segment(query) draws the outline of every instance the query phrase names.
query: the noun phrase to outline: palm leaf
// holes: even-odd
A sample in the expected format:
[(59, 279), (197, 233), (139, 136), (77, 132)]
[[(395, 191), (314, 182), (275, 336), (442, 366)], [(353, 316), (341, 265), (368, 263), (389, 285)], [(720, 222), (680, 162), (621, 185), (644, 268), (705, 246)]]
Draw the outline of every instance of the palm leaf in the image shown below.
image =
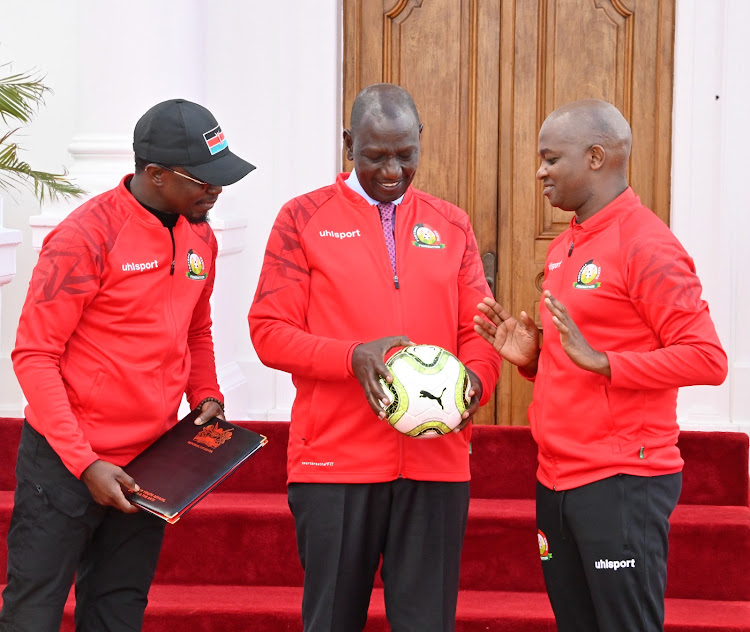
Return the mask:
[(18, 158), (18, 144), (6, 142), (13, 132), (13, 130), (0, 139), (0, 176), (0, 189), (7, 190), (13, 189), (18, 191), (20, 186), (33, 187), (34, 194), (41, 204), (48, 198), (54, 200), (61, 196), (65, 197), (69, 196), (78, 197), (86, 192), (66, 179), (67, 171), (57, 174), (33, 170), (28, 163)]
[(40, 82), (43, 78), (32, 72), (25, 72), (0, 78), (0, 116), (6, 124), (9, 118), (13, 118), (23, 123), (29, 123), (34, 114), (36, 106), (44, 102), (44, 93), (51, 90)]
[[(68, 180), (66, 169), (61, 174), (57, 174), (34, 170), (29, 164), (19, 158), (19, 146), (9, 138), (18, 130), (13, 128), (0, 138), (0, 190), (18, 190), (20, 186), (32, 188), (35, 196), (41, 205), (47, 198), (54, 200), (60, 197), (79, 197), (86, 192)], [(0, 117), (6, 124), (11, 118), (25, 124), (31, 121), (38, 105), (44, 101), (44, 94), (51, 90), (42, 83), (42, 78), (36, 72), (26, 72), (0, 77)], [(6, 65), (0, 65), (1, 70)]]

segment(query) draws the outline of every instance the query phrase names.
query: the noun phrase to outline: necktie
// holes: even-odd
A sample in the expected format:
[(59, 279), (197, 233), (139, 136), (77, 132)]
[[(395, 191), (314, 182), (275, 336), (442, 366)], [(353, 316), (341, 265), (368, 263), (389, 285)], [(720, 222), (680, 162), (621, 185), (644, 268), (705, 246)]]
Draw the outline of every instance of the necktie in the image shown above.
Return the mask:
[(379, 210), (387, 248), (394, 276), (396, 275), (396, 258), (394, 232), (394, 216), (396, 205), (392, 203), (377, 203), (378, 210)]

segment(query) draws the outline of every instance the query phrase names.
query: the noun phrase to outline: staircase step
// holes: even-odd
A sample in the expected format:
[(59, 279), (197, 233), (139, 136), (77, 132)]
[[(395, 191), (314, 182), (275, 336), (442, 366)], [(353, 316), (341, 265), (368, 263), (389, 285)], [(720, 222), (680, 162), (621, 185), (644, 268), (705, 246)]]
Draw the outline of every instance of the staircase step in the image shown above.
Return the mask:
[[(671, 519), (667, 595), (676, 598), (702, 598), (716, 600), (750, 600), (750, 574), (739, 560), (750, 560), (750, 506), (677, 505)], [(461, 573), (462, 587), (469, 589), (544, 591), (536, 538), (535, 506), (533, 500), (485, 499), (471, 499), (468, 527), (464, 545)], [(496, 555), (488, 556), (486, 551), (496, 551)]]
[(303, 574), (297, 551), (294, 523), (285, 494), (241, 494), (216, 492), (206, 497), (176, 524), (167, 527), (155, 581), (169, 583), (192, 583), (198, 575), (206, 584), (230, 584), (296, 586), (302, 586)]
[[(240, 422), (269, 438), (269, 444), (175, 525), (169, 525), (147, 612), (143, 632), (170, 632), (176, 629), (204, 632), (232, 631), (273, 632), (299, 631), (302, 575), (297, 554), (293, 520), (287, 505), (285, 463), (289, 424), (282, 422)], [(750, 520), (748, 468), (748, 436), (741, 433), (681, 432), (679, 444), (686, 462), (681, 500), (672, 517), (665, 628), (669, 632), (750, 632), (750, 574), (745, 571), (750, 554)], [(472, 497), (463, 557), (457, 632), (553, 632), (555, 626), (543, 584), (536, 540), (534, 498), (536, 450), (528, 428), (475, 427), (472, 442)], [(7, 551), (5, 538), (13, 502), (15, 456), (21, 428), (21, 419), (0, 419), (0, 578), (4, 577)], [(381, 582), (378, 576), (366, 632), (387, 632)], [(64, 632), (73, 632), (73, 596), (66, 605)]]
[[(748, 437), (745, 433), (719, 432), (681, 431), (678, 444), (684, 459), (683, 488), (679, 504), (726, 505), (748, 506), (750, 495)], [(473, 498), (535, 498), (536, 447), (528, 427), (474, 426), (472, 435), (471, 488)], [(221, 485), (220, 492), (285, 492), (286, 466), (286, 451), (289, 433), (289, 422), (253, 421), (235, 422), (269, 437), (268, 444)], [(0, 490), (13, 490), (15, 485), (12, 466), (15, 462), (22, 421), (16, 418), (0, 418), (0, 465)]]
[[(298, 632), (302, 629), (300, 618), (301, 588), (281, 586), (185, 585), (153, 584), (142, 632), (171, 632), (175, 630), (188, 630), (192, 632)], [(555, 632), (554, 620), (547, 596), (542, 592), (472, 591), (464, 590), (459, 593), (456, 632)], [(665, 632), (750, 632), (750, 601), (717, 601), (667, 598)], [(389, 628), (385, 616), (382, 590), (375, 588), (365, 632), (387, 632)], [(66, 605), (64, 622), (60, 632), (73, 632), (73, 617), (74, 599), (71, 595)]]
[[(303, 576), (297, 553), (293, 519), (284, 494), (260, 493), (239, 494), (215, 492), (205, 498), (176, 524), (168, 526), (155, 582), (172, 584), (191, 584), (197, 575), (207, 584), (302, 586)], [(750, 600), (750, 576), (737, 561), (750, 559), (750, 507), (677, 506), (672, 518), (667, 596), (721, 600)], [(461, 587), (468, 590), (544, 591), (536, 539), (534, 501), (513, 499), (471, 499), (461, 570)], [(12, 506), (12, 492), (0, 492), (0, 536), (6, 532)], [(6, 542), (0, 540), (0, 578), (5, 576)]]

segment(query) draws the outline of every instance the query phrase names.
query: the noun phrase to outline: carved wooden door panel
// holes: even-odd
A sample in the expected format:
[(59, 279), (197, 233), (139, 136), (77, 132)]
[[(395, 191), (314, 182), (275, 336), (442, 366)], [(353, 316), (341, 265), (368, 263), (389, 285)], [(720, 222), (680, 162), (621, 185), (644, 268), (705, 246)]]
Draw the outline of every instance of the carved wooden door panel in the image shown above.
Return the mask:
[[(424, 126), (421, 158), (415, 186), (459, 205), (469, 212), (496, 298), (515, 314), (523, 309), (538, 314), (539, 292), (535, 280), (542, 271), (547, 245), (568, 223), (571, 215), (550, 207), (536, 182), (538, 129), (549, 112), (570, 100), (597, 97), (613, 102), (631, 123), (634, 140), (629, 176), (633, 188), (660, 217), (668, 222), (670, 193), (672, 61), (675, 0), (344, 0), (343, 125), (347, 126), (350, 109), (357, 92), (368, 84), (385, 81), (403, 85), (414, 97)], [(504, 366), (494, 402), (480, 411), (476, 423), (524, 424), (532, 387), (510, 366)]]

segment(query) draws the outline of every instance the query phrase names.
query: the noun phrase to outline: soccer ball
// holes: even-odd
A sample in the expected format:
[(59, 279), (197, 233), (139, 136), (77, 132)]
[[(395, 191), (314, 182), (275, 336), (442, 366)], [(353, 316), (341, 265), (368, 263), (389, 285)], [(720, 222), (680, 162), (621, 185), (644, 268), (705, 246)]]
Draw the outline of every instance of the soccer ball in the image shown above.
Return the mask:
[(385, 409), (388, 421), (397, 430), (411, 437), (429, 438), (447, 434), (461, 423), (461, 415), (469, 406), (470, 379), (464, 366), (455, 355), (440, 347), (429, 345), (416, 345), (403, 348), (385, 362), (393, 377), (393, 382), (389, 384), (381, 378), (381, 383), (390, 403)]

